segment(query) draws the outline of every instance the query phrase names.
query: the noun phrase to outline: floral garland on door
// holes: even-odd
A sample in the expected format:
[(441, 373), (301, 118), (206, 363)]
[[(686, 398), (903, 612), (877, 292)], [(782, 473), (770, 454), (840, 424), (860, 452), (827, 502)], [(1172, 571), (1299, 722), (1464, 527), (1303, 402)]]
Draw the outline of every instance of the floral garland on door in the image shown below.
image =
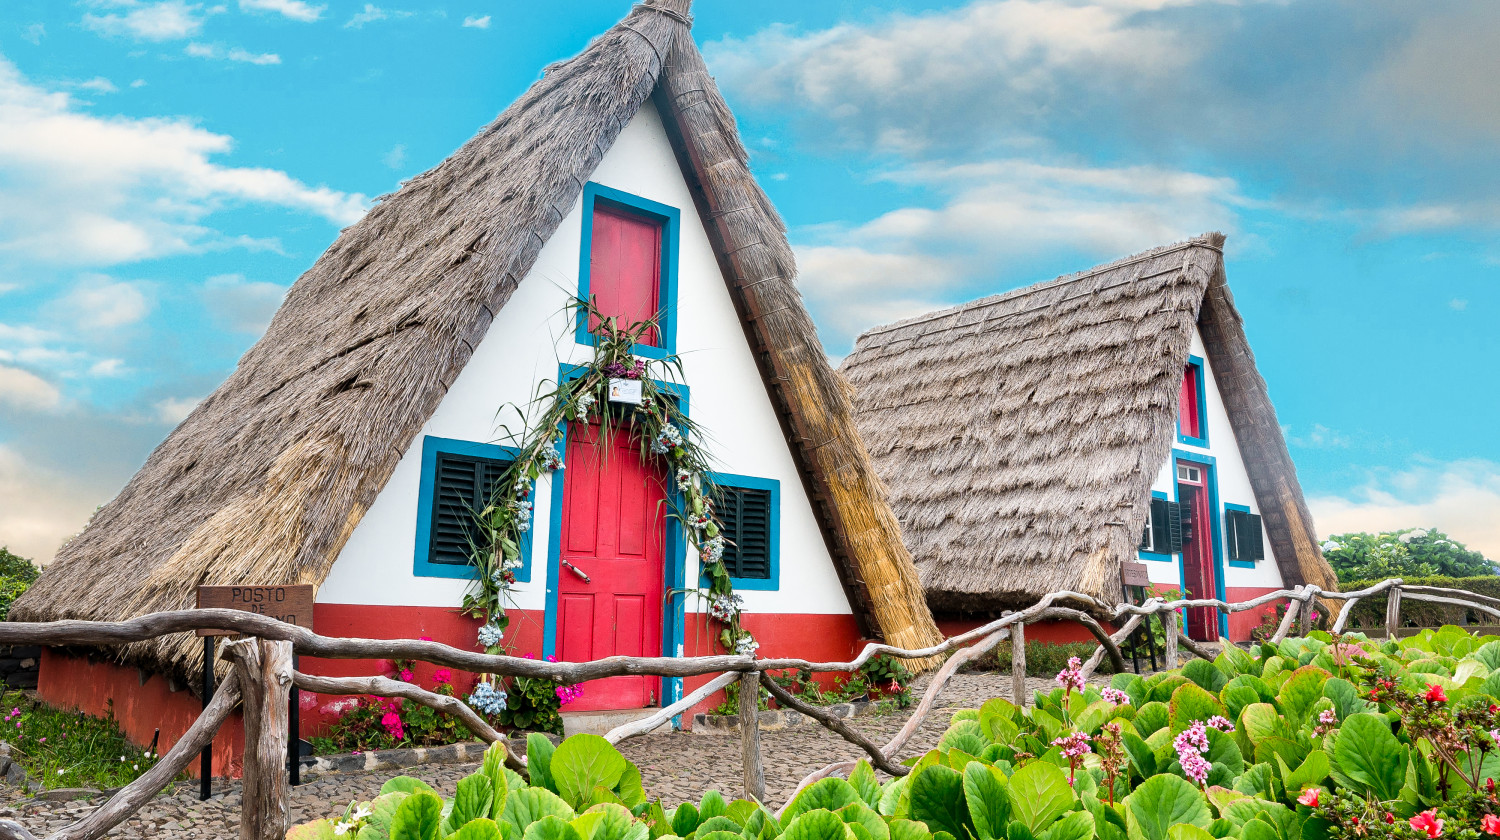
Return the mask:
[[(463, 600), (461, 612), (483, 620), (477, 640), (491, 654), (502, 653), (516, 571), (523, 563), (520, 553), (521, 538), (532, 527), (533, 507), (528, 497), (537, 478), (564, 469), (564, 457), (557, 449), (567, 422), (605, 419), (611, 412), (608, 397), (612, 379), (639, 382), (642, 396), (640, 405), (616, 404), (623, 430), (608, 422), (600, 423), (602, 437), (625, 433), (663, 466), (681, 495), (681, 509), (670, 496), (671, 516), (681, 521), (686, 541), (698, 551), (709, 586), (683, 589), (707, 600), (707, 616), (721, 626), (717, 639), (726, 650), (753, 656), (759, 645), (741, 622), (742, 600), (735, 592), (722, 558), (726, 542), (714, 513), (710, 461), (700, 444), (701, 430), (656, 382), (653, 366), (676, 382), (684, 379), (680, 359), (674, 355), (654, 362), (636, 358), (632, 349), (659, 326), (654, 320), (628, 325), (601, 315), (589, 301), (573, 300), (568, 310), (596, 324), (594, 356), (581, 373), (533, 399), (533, 405), (546, 407), (518, 433), (507, 436), (518, 444), (519, 455), (507, 468), (486, 507), (474, 513), (475, 534), (471, 535), (470, 554), (480, 573)], [(488, 691), (475, 690), (480, 706), (497, 700), (503, 709), (504, 694), (491, 685)]]

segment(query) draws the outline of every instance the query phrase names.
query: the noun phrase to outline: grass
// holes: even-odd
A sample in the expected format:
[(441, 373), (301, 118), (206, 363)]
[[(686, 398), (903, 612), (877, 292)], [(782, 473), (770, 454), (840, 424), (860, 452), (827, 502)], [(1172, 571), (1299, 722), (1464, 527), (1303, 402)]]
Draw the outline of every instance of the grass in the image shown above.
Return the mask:
[(81, 787), (101, 789), (117, 788), (131, 782), (156, 763), (158, 757), (130, 743), (121, 732), (112, 716), (101, 719), (44, 705), (19, 692), (7, 692), (0, 703), (0, 737), (11, 745), (11, 758), (26, 770), (28, 782), (39, 782), (47, 789)]

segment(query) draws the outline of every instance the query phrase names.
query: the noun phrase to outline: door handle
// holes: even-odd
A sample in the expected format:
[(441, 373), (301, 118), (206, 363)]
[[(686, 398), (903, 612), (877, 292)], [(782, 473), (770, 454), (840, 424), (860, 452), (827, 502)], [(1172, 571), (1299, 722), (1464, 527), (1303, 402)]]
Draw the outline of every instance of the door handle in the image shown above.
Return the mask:
[(584, 572), (576, 566), (565, 560), (560, 560), (561, 565), (566, 568), (586, 583), (591, 583), (591, 578)]

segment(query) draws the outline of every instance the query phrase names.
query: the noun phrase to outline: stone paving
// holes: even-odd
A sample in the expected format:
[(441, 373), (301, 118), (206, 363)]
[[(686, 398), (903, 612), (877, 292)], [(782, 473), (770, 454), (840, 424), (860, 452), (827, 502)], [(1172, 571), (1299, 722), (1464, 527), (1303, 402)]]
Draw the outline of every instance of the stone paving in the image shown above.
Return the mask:
[[(636, 737), (621, 744), (621, 751), (641, 768), (647, 794), (660, 798), (669, 808), (686, 799), (697, 800), (707, 789), (718, 789), (731, 798), (738, 796), (742, 782), (739, 744), (735, 736), (668, 733)], [(125, 838), (225, 838), (237, 836), (240, 803), (239, 784), (217, 781), (212, 799), (199, 802), (197, 782), (179, 783), (138, 811), (133, 817), (111, 831), (110, 836)], [(860, 756), (859, 750), (821, 726), (761, 733), (769, 805), (780, 808), (802, 777), (829, 763)], [(292, 792), (292, 824), (341, 813), (351, 800), (373, 798), (383, 783), (399, 771), (328, 773), (309, 778)], [(938, 707), (909, 744), (902, 757), (917, 755), (934, 746), (955, 710), (975, 707), (987, 697), (1010, 695), (1010, 676), (1001, 674), (972, 673), (957, 675), (939, 699)], [(77, 821), (103, 800), (62, 801), (17, 797), (13, 788), (0, 788), (0, 819), (16, 820), (38, 837)], [(452, 796), (458, 780), (475, 771), (478, 764), (425, 765), (405, 771), (426, 781), (445, 796)], [(856, 727), (879, 743), (889, 739), (905, 723), (907, 712), (857, 718)], [(1034, 678), (1027, 682), (1031, 689), (1050, 690), (1056, 686), (1050, 679)]]

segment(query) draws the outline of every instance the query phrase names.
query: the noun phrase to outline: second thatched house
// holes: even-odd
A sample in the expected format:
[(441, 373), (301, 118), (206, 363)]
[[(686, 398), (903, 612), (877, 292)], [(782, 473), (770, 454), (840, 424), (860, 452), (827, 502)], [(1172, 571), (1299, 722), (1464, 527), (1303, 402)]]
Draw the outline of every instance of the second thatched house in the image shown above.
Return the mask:
[[(264, 336), (242, 359), (234, 373), (167, 438), (123, 491), (64, 549), (10, 614), (19, 620), (116, 619), (193, 606), (199, 584), (315, 584), (314, 628), (325, 635), (433, 639), (473, 650), (480, 624), (457, 609), (477, 582), (463, 517), (509, 487), (523, 486), (534, 506), (531, 527), (505, 571), (516, 577), (503, 644), (511, 651), (578, 661), (617, 655), (690, 655), (719, 649), (720, 629), (684, 591), (698, 588), (705, 567), (667, 503), (694, 475), (671, 474), (645, 443), (617, 435), (604, 458), (593, 443), (609, 412), (579, 408), (555, 445), (556, 469), (517, 483), (505, 470), (518, 456), (495, 419), (594, 364), (600, 329), (569, 302), (592, 297), (600, 313), (629, 323), (659, 317), (632, 350), (662, 394), (706, 432), (728, 572), (762, 653), (841, 661), (869, 637), (912, 648), (938, 640), (897, 523), (854, 426), (848, 388), (830, 367), (795, 285), (796, 269), (783, 224), (751, 174), (734, 122), (691, 37), (687, 0), (645, 0), (576, 57), (549, 67), (524, 95), (440, 165), (408, 182), (348, 229), (293, 286)], [(166, 747), (195, 715), (197, 701), (181, 690), (201, 668), (198, 642), (179, 635), (85, 656), (52, 651), (42, 660), (41, 693), (48, 701), (101, 712), (107, 700), (131, 736), (145, 741), (160, 726)], [(624, 710), (667, 704), (693, 685), (631, 675), (588, 685), (571, 709)], [(330, 675), (375, 673), (378, 663), (306, 661), (305, 670)], [(608, 399), (633, 400), (631, 365), (622, 365)]]
[[(1048, 592), (1073, 589), (1114, 603), (1121, 596), (1121, 563), (1143, 561), (1154, 585), (1238, 601), (1285, 586), (1310, 583), (1335, 590), (1336, 577), (1322, 557), (1287, 446), (1225, 279), (1221, 235), (1211, 234), (1040, 284), (869, 330), (841, 368), (856, 390), (858, 426), (890, 494), (933, 612), (941, 618), (968, 620), (1031, 604)], [(1225, 619), (1204, 608), (1189, 613), (1187, 629), (1195, 639), (1246, 638), (1261, 616), (1247, 611)]]

